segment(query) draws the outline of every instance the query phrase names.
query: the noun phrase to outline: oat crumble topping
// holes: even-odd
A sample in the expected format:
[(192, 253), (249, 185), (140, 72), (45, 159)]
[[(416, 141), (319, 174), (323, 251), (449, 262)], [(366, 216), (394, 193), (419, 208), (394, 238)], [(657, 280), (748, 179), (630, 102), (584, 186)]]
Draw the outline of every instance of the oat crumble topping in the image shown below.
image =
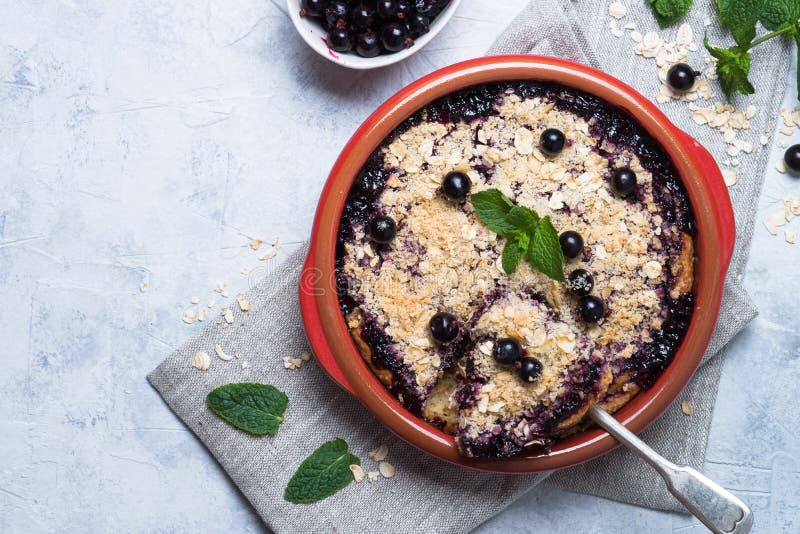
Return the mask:
[[(603, 402), (610, 410), (620, 407), (660, 371), (672, 355), (662, 339), (678, 309), (691, 308), (693, 222), (686, 197), (667, 156), (647, 140), (632, 120), (613, 110), (592, 115), (603, 104), (577, 91), (554, 86), (521, 83), (489, 88), (463, 99), (481, 108), (474, 116), (448, 118), (437, 108), (426, 109), (411, 119), (379, 149), (362, 172), (363, 185), (356, 185), (343, 215), (337, 269), (342, 308), (357, 345), (380, 378), (408, 408), (456, 435), (465, 454), (509, 456), (528, 446), (545, 446), (550, 438), (578, 424), (590, 402)], [(596, 295), (606, 303), (608, 315), (596, 326), (582, 323), (576, 311), (576, 301), (563, 284), (551, 280), (524, 261), (513, 275), (505, 275), (500, 265), (501, 239), (476, 219), (469, 201), (454, 204), (439, 193), (442, 178), (451, 170), (468, 174), (473, 192), (495, 187), (516, 202), (550, 217), (558, 230), (574, 229), (585, 238), (584, 254), (566, 263), (565, 272), (584, 267), (594, 275)], [(513, 370), (492, 360), (492, 343), (503, 336), (515, 338), (544, 365), (541, 378), (532, 384), (524, 383)], [(447, 311), (462, 320), (461, 335), (447, 346), (440, 346), (429, 336), (428, 321), (438, 311)], [(397, 222), (397, 235), (389, 245), (372, 242), (366, 234), (365, 219), (377, 214), (388, 216)], [(607, 179), (615, 169), (628, 166), (637, 174), (638, 188), (634, 200), (614, 195)], [(548, 158), (536, 146), (544, 128), (558, 128), (567, 138), (565, 149), (556, 157)], [(376, 175), (384, 181), (369, 202), (362, 200)], [(658, 352), (657, 364), (643, 363), (646, 351)], [(509, 437), (502, 445), (486, 435)], [(618, 135), (604, 133), (611, 126)]]

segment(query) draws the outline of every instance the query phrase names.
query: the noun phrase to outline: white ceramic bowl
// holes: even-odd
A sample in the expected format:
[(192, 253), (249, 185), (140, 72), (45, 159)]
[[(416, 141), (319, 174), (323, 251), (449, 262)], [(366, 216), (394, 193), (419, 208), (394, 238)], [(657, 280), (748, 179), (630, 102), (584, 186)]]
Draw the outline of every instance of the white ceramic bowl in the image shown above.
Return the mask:
[(400, 52), (379, 55), (373, 58), (365, 58), (358, 56), (355, 52), (343, 53), (334, 52), (327, 47), (326, 41), (327, 31), (313, 18), (300, 16), (300, 0), (287, 0), (287, 6), (292, 22), (306, 43), (319, 54), (331, 61), (342, 66), (355, 69), (368, 69), (386, 66), (403, 60), (422, 48), (437, 35), (453, 15), (461, 2), (461, 0), (451, 0), (448, 6), (433, 20), (428, 33), (415, 40), (414, 45)]

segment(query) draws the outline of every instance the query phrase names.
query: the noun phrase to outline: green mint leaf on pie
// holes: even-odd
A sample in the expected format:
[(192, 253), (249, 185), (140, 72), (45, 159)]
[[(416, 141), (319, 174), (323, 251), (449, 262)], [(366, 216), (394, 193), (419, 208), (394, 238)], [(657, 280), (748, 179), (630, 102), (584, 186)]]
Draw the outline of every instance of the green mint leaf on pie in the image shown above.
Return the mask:
[(560, 281), (564, 281), (563, 266), (564, 260), (557, 232), (553, 226), (549, 216), (542, 218), (530, 242), (527, 253), (527, 258), (536, 269), (553, 279)]
[(646, 0), (653, 12), (653, 14), (661, 28), (665, 28), (675, 23), (684, 17), (688, 12), (691, 7), (692, 0)]
[(490, 189), (471, 194), (471, 202), (476, 215), (479, 220), (491, 230), (501, 236), (505, 236), (516, 227), (506, 222), (506, 216), (514, 205), (503, 193), (496, 189)]
[(221, 386), (211, 391), (207, 396), (207, 402), (212, 411), (230, 424), (239, 429), (254, 435), (274, 435), (283, 419), (283, 415), (288, 403), (288, 398), (286, 394), (271, 385), (252, 383), (235, 383)]
[(524, 206), (514, 205), (507, 214), (505, 220), (518, 229), (528, 233), (534, 233), (539, 222), (539, 216), (532, 210)]
[[(513, 237), (509, 237), (507, 240), (503, 250), (501, 259), (503, 270), (506, 274), (511, 274), (515, 272), (522, 258), (525, 256), (526, 248), (523, 244), (520, 239)], [(525, 244), (529, 241), (526, 235)]]
[(747, 48), (756, 35), (756, 25), (763, 8), (764, 0), (716, 0), (719, 11), (719, 16), (721, 27), (730, 29), (732, 35), (735, 41), (740, 47)]
[(360, 465), (360, 459), (349, 453), (347, 443), (341, 439), (335, 439), (323, 444), (302, 462), (295, 473), (289, 481), (284, 493), (284, 500), (294, 503), (311, 503), (329, 497), (352, 482), (354, 478), (349, 466), (353, 464)]
[(748, 79), (751, 63), (751, 58), (747, 50), (736, 46), (729, 49), (725, 49), (712, 46), (708, 43), (707, 36), (704, 39), (704, 45), (711, 55), (718, 60), (716, 66), (716, 71), (721, 87), (729, 100), (735, 91), (745, 95), (753, 94), (755, 89)]

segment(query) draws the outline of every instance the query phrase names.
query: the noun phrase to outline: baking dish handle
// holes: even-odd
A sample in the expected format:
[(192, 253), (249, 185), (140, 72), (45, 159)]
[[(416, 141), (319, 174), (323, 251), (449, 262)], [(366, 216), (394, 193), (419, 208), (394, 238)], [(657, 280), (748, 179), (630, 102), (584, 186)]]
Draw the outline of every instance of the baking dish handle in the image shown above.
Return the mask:
[(316, 303), (318, 293), (324, 290), (318, 286), (320, 271), (314, 266), (313, 245), (309, 251), (301, 273), (298, 285), (298, 293), (301, 312), (306, 330), (306, 334), (317, 361), (326, 373), (340, 386), (355, 396), (354, 388), (350, 385), (335, 359), (329, 345), (325, 339), (321, 326), (321, 322)]
[(686, 133), (681, 131), (686, 146), (695, 157), (699, 167), (704, 177), (702, 181), (708, 193), (708, 197), (714, 200), (714, 204), (702, 208), (712, 210), (717, 223), (716, 234), (720, 247), (722, 264), (726, 271), (733, 253), (736, 235), (736, 227), (734, 214), (729, 193), (720, 169), (711, 153), (697, 141)]

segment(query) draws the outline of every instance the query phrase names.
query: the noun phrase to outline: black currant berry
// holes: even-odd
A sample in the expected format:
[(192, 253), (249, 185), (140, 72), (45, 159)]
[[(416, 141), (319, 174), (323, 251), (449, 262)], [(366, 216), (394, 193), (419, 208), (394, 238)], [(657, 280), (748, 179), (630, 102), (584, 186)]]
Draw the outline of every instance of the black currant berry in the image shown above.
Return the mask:
[(328, 32), (327, 41), (328, 47), (333, 50), (339, 52), (347, 52), (353, 49), (353, 45), (350, 32), (345, 27), (334, 27)]
[(800, 144), (796, 144), (789, 147), (785, 152), (784, 157), (784, 161), (788, 169), (793, 173), (800, 173)]
[(494, 345), (492, 353), (495, 360), (499, 363), (509, 365), (513, 364), (521, 358), (522, 354), (522, 348), (519, 342), (511, 338), (503, 338), (497, 340)]
[(301, 5), (300, 15), (305, 16), (318, 17), (322, 15), (324, 11), (326, 3), (326, 0), (302, 0), (300, 5)]
[(385, 25), (380, 33), (382, 46), (389, 52), (397, 52), (407, 47), (407, 33), (405, 27), (401, 24), (397, 22), (392, 22)]
[(596, 323), (605, 315), (605, 306), (602, 300), (597, 297), (590, 295), (588, 295), (581, 298), (578, 305), (580, 315), (583, 321), (587, 323)]
[(696, 77), (701, 73), (696, 71), (689, 65), (685, 63), (679, 63), (674, 65), (668, 70), (667, 77), (667, 82), (672, 89), (679, 92), (689, 91), (694, 85)]
[(625, 197), (632, 193), (636, 189), (637, 183), (637, 178), (635, 173), (628, 167), (624, 167), (616, 170), (612, 177), (612, 186), (615, 192), (619, 195)]
[(370, 221), (368, 229), (369, 237), (374, 241), (380, 243), (388, 243), (392, 241), (396, 235), (396, 223), (392, 218), (384, 216), (377, 216)]
[(350, 23), (357, 29), (369, 29), (371, 26), (375, 16), (375, 10), (367, 5), (365, 4), (358, 4), (350, 13)]
[(564, 256), (568, 258), (575, 258), (583, 251), (584, 243), (582, 236), (577, 232), (570, 230), (560, 233), (559, 240)]
[(565, 136), (559, 129), (549, 128), (542, 133), (540, 137), (540, 148), (547, 156), (554, 156), (561, 152), (565, 143)]
[(568, 277), (566, 284), (568, 290), (573, 294), (577, 296), (586, 296), (591, 292), (594, 286), (594, 283), (592, 275), (584, 269), (577, 269), (572, 271)]
[(437, 342), (444, 344), (451, 342), (457, 337), (459, 331), (458, 322), (454, 315), (444, 312), (440, 312), (433, 315), (429, 322), (429, 329), (432, 336)]
[(325, 20), (329, 28), (333, 28), (339, 25), (344, 25), (347, 19), (348, 13), (348, 6), (346, 0), (334, 0), (329, 3), (324, 12)]
[(519, 371), (520, 378), (526, 382), (533, 382), (541, 375), (542, 369), (542, 364), (538, 359), (530, 357), (522, 359)]
[(377, 34), (373, 30), (369, 30), (357, 36), (355, 49), (358, 54), (363, 57), (370, 58), (375, 57), (380, 54), (380, 46)]
[(456, 201), (464, 200), (470, 192), (471, 184), (471, 180), (465, 173), (454, 171), (447, 174), (442, 181), (442, 192), (448, 199)]

